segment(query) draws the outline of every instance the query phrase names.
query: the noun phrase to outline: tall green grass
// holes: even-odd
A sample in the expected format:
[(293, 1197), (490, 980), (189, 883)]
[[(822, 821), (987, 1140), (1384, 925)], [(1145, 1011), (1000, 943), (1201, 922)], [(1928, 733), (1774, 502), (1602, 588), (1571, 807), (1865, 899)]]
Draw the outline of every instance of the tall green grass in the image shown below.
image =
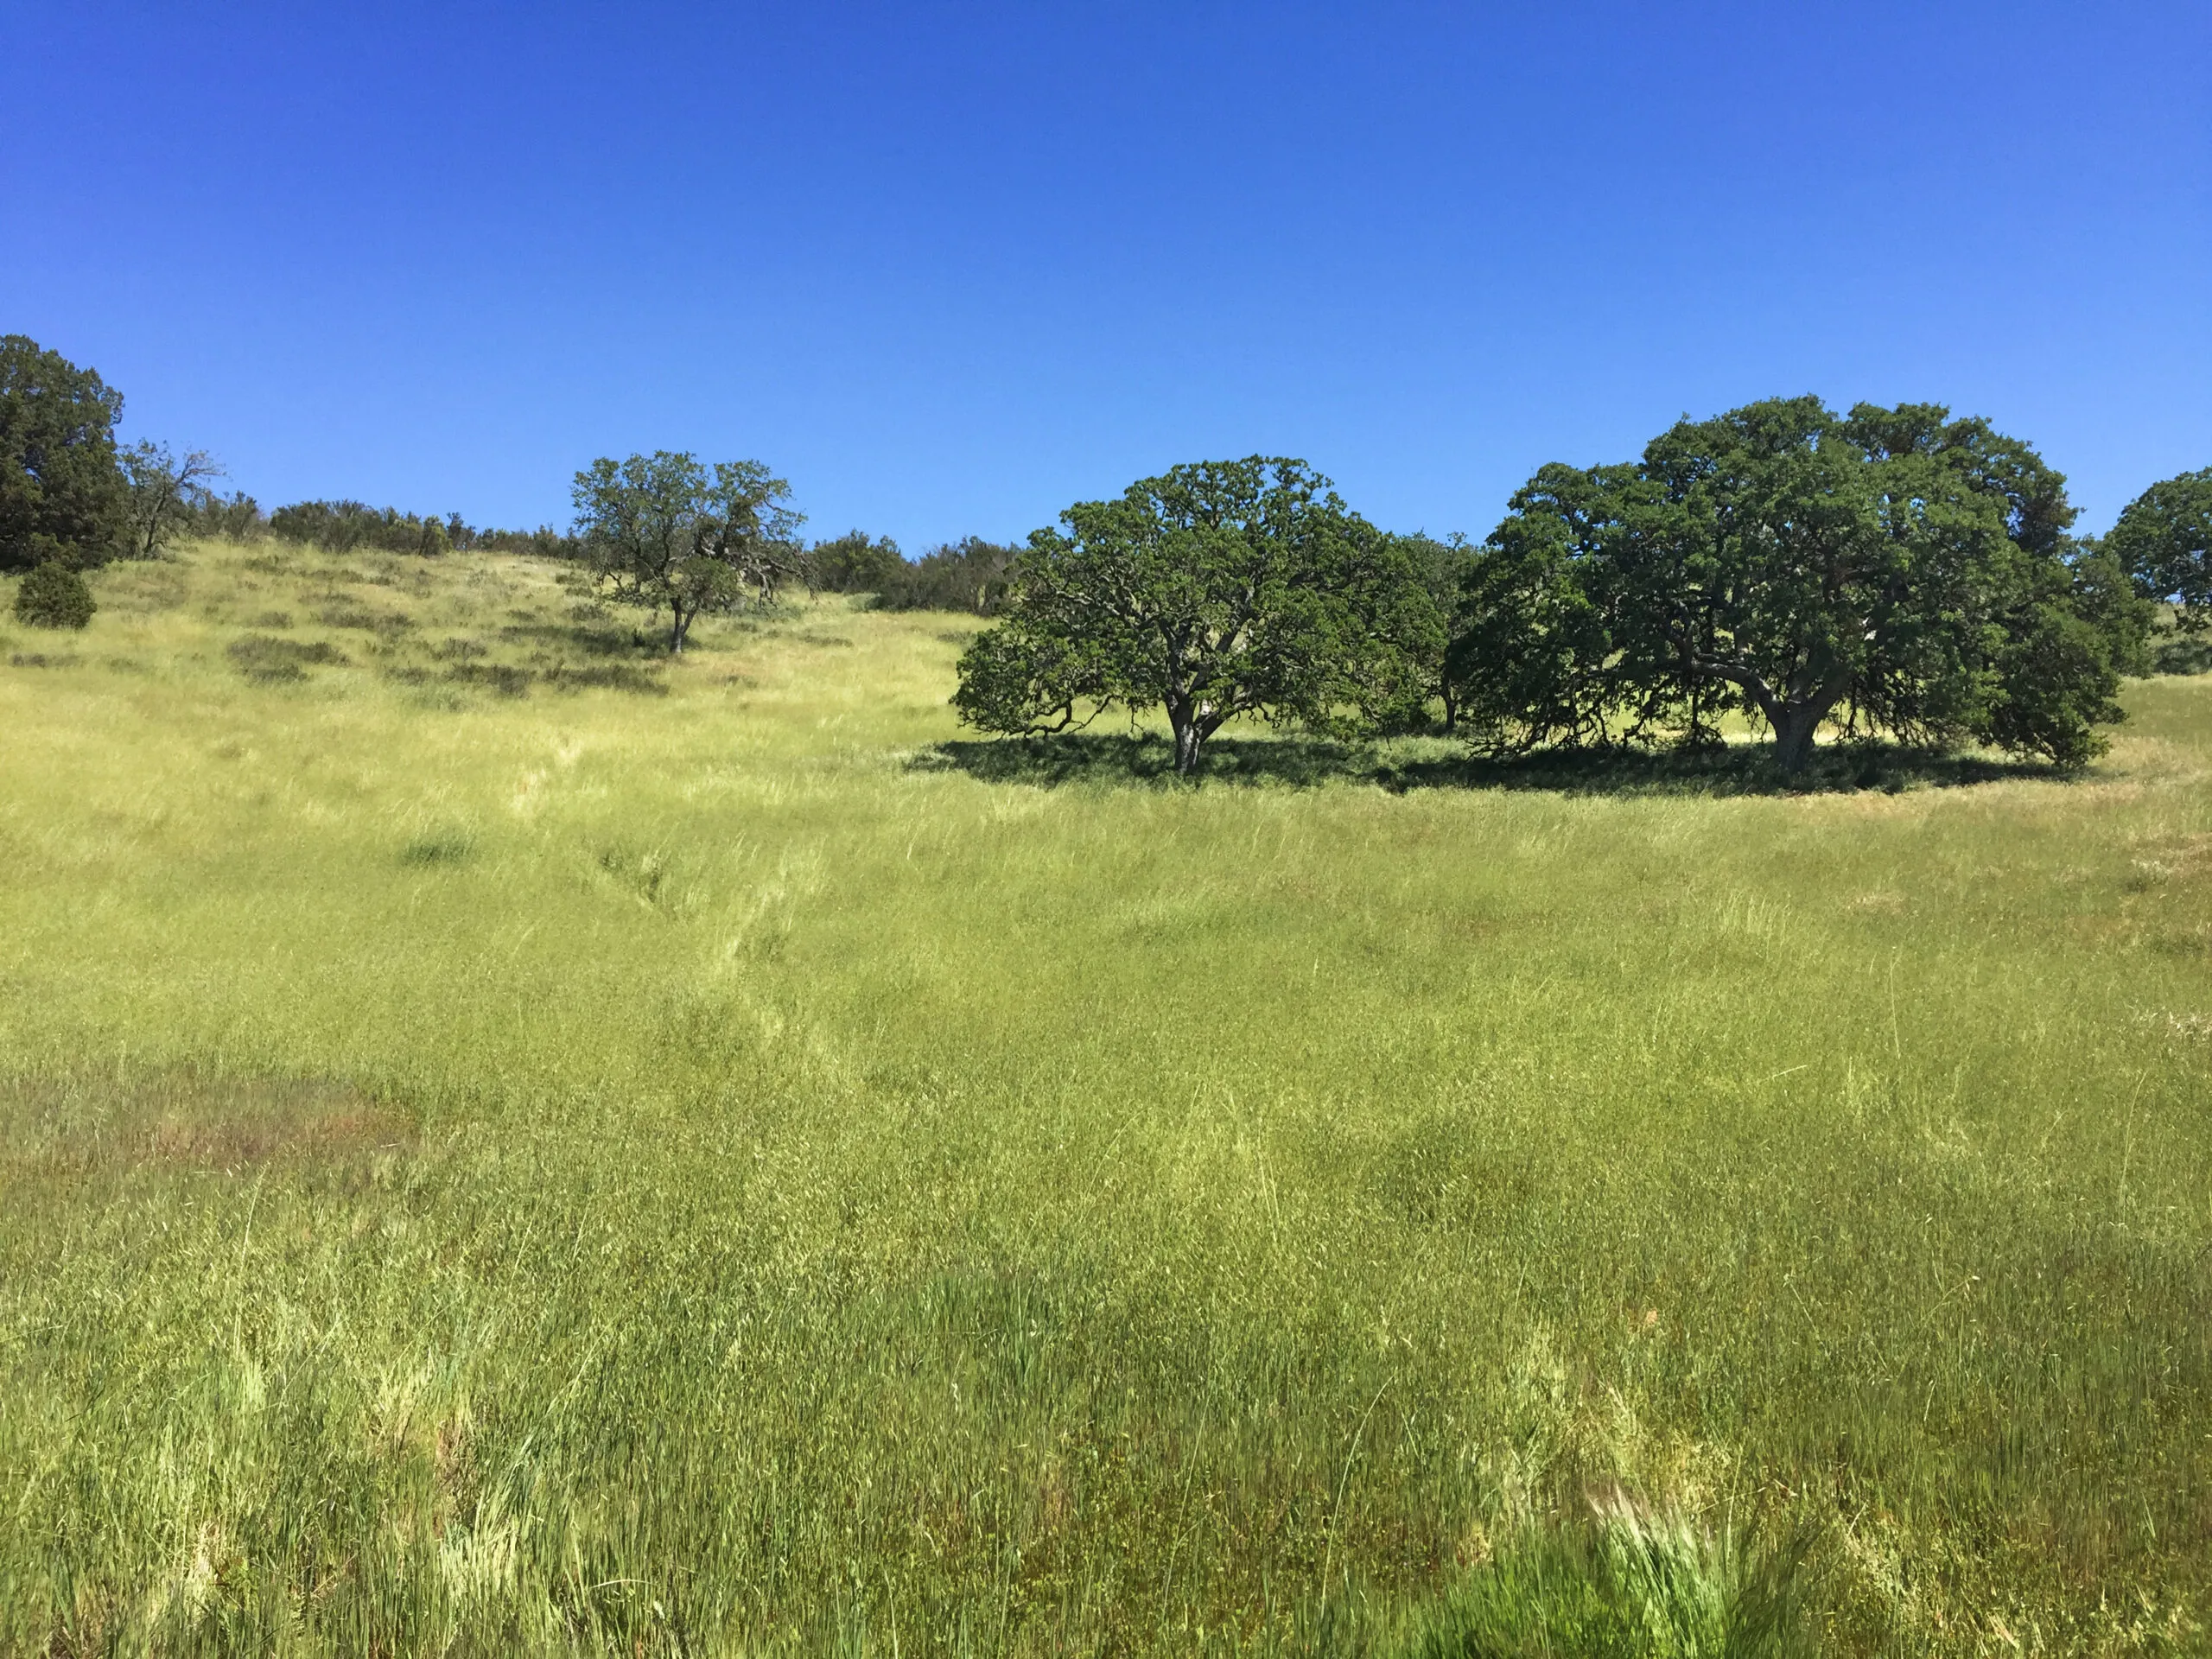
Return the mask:
[(1629, 1653), (1789, 1652), (2164, 1652), (2201, 1645), (2212, 1583), (2211, 683), (2143, 683), (2113, 756), (2089, 776), (1781, 796), (1672, 782), (1500, 788), (1457, 777), (1436, 745), (1300, 787), (1263, 765), (1194, 790), (1094, 765), (989, 775), (961, 750), (944, 700), (966, 624), (804, 604), (665, 665), (547, 565), (267, 552), (213, 545), (97, 577), (101, 612), (86, 635), (0, 634), (0, 1651), (1573, 1652), (1577, 1618)]

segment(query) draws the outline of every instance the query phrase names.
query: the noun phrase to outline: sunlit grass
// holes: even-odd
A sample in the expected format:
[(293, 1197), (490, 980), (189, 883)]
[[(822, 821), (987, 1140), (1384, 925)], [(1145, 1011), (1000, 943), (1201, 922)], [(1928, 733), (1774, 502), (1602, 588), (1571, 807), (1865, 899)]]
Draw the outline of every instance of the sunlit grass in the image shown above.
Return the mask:
[(1628, 1582), (1623, 1516), (1688, 1563), (1791, 1561), (1804, 1626), (1837, 1652), (2180, 1650), (2198, 1639), (2212, 1573), (2212, 1150), (2204, 1128), (2212, 1033), (2212, 682), (2143, 683), (2111, 758), (2082, 780), (1904, 772), (1816, 793), (1453, 774), (1433, 746), (1355, 763), (1260, 765), (1193, 791), (1090, 760), (993, 773), (961, 749), (944, 700), (966, 623), (821, 604), (711, 630), (671, 665), (549, 565), (208, 547), (95, 578), (101, 611), (83, 635), (0, 626), (0, 1650), (604, 1651), (1449, 1649), (1450, 1610), (1586, 1568), (1591, 1598)]

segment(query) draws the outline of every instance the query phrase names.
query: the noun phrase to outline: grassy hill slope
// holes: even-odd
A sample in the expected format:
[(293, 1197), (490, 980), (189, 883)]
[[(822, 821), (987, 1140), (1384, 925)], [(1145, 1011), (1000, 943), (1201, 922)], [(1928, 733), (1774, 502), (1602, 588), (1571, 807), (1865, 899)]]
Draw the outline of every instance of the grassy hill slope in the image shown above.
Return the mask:
[(1812, 793), (1322, 784), (996, 781), (944, 748), (959, 620), (803, 605), (665, 663), (555, 566), (210, 546), (95, 577), (101, 612), (83, 636), (0, 631), (0, 1650), (1127, 1651), (1389, 1646), (1436, 1597), (1618, 1504), (1748, 1553), (1796, 1550), (1807, 1614), (1834, 1652), (2177, 1650), (2212, 1609), (2212, 681), (2139, 683), (2113, 755), (2088, 776)]

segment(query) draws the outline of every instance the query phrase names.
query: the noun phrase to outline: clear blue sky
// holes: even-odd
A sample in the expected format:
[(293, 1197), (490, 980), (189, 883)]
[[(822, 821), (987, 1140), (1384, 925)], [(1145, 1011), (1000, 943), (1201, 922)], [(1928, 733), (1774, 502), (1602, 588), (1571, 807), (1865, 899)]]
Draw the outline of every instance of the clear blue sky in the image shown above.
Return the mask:
[(29, 333), (124, 389), (126, 432), (215, 450), (263, 504), (338, 494), (505, 524), (566, 520), (569, 477), (596, 454), (664, 447), (764, 459), (791, 477), (817, 534), (860, 525), (918, 548), (966, 533), (1009, 537), (1173, 461), (1262, 451), (1307, 457), (1381, 524), (1483, 534), (1536, 464), (1626, 458), (1669, 421), (1774, 393), (1944, 401), (2031, 440), (2067, 474), (2093, 530), (2151, 480), (2212, 463), (2212, 4), (1267, 5), (149, 5), (0, 3), (0, 331)]

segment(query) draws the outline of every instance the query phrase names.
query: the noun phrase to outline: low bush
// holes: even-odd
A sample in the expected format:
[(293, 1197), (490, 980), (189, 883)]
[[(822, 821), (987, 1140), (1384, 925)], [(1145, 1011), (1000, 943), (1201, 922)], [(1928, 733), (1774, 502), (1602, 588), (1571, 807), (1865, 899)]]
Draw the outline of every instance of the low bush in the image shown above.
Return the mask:
[(464, 525), (454, 537), (454, 547), (517, 554), (551, 559), (575, 561), (584, 557), (582, 546), (575, 537), (543, 524), (533, 531), (492, 529), (474, 530)]
[(461, 662), (446, 668), (443, 677), (447, 681), (484, 688), (505, 697), (527, 696), (533, 677), (529, 669), (510, 664)]
[(29, 626), (49, 628), (85, 628), (98, 608), (86, 582), (79, 572), (62, 563), (50, 561), (35, 567), (20, 582), (13, 611), (17, 620)]
[(229, 644), (225, 653), (252, 680), (266, 683), (304, 680), (308, 665), (345, 665), (350, 659), (327, 641), (304, 642), (258, 634), (245, 634)]

